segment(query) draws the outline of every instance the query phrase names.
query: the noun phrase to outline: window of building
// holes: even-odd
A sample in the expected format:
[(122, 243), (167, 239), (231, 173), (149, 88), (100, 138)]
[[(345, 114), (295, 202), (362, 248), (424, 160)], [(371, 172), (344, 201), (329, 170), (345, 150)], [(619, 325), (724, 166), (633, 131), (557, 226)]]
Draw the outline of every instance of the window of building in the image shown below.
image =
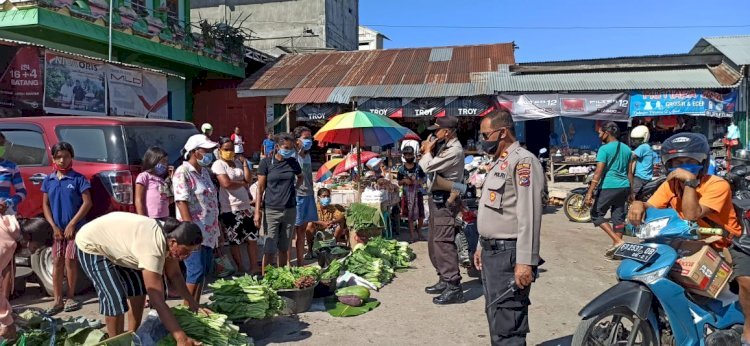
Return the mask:
[(185, 20), (184, 15), (184, 0), (166, 0), (166, 6), (168, 10), (168, 16), (171, 22), (176, 23), (181, 23)]

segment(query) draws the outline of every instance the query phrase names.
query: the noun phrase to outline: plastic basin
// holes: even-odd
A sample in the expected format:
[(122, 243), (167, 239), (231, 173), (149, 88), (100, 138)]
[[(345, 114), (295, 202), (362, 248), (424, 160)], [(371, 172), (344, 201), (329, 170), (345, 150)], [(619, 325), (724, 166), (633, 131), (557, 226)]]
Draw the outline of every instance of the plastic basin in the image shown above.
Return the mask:
[(303, 289), (282, 289), (277, 291), (278, 295), (286, 302), (286, 306), (282, 313), (293, 314), (297, 314), (305, 312), (309, 310), (312, 304), (315, 286)]

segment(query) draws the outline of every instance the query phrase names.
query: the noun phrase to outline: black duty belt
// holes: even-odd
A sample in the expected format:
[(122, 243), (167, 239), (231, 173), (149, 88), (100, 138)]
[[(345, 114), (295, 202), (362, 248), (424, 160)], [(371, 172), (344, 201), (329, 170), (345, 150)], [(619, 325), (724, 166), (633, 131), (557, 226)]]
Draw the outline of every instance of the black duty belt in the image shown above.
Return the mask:
[(490, 239), (482, 237), (480, 239), (480, 244), (484, 250), (489, 250), (502, 251), (510, 249), (515, 249), (517, 241), (516, 239)]

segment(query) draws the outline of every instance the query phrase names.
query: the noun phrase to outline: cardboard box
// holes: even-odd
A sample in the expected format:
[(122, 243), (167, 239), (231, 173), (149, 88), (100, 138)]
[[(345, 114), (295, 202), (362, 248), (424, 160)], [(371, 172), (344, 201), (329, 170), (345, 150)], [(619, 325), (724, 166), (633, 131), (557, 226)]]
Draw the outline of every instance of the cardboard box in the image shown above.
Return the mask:
[(731, 276), (732, 271), (731, 267), (714, 249), (702, 242), (696, 241), (683, 241), (676, 249), (680, 257), (676, 261), (671, 270), (670, 277), (677, 282), (690, 291), (697, 294), (713, 298), (717, 297), (726, 284)]

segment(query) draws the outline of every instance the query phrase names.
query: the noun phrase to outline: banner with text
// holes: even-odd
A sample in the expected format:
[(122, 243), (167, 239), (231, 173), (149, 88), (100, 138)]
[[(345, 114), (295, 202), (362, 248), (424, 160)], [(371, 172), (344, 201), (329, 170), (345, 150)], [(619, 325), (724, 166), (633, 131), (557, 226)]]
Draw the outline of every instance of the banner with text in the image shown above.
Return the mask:
[(107, 68), (106, 63), (47, 51), (45, 55), (44, 111), (51, 113), (77, 115), (107, 115), (106, 73)]
[(132, 116), (163, 119), (169, 119), (168, 92), (166, 75), (134, 69), (129, 69), (108, 65), (108, 85), (110, 101), (110, 115), (117, 116)]
[(398, 98), (371, 98), (357, 105), (357, 110), (364, 111), (380, 115), (383, 115), (394, 118), (399, 118), (403, 117), (402, 99)]
[(476, 96), (474, 97), (460, 97), (456, 98), (452, 101), (448, 101), (446, 108), (446, 114), (454, 116), (478, 116), (480, 117), (485, 115), (496, 109), (497, 103), (494, 97), (486, 96)]
[(737, 92), (734, 90), (727, 93), (722, 93), (710, 90), (694, 89), (689, 90), (666, 90), (642, 91), (632, 92), (631, 99), (630, 113), (632, 117), (653, 116), (685, 114), (692, 115), (700, 115), (712, 117), (732, 117), (736, 107), (737, 97)]
[(2, 46), (0, 49), (0, 55), (3, 62), (8, 61), (8, 65), (5, 66), (3, 74), (0, 80), (0, 107), (11, 108), (16, 110), (27, 109), (36, 109), (41, 107), (43, 98), (43, 71), (41, 67), (40, 56), (40, 50), (36, 47), (26, 47)]
[(297, 121), (321, 120), (325, 120), (340, 113), (341, 111), (341, 107), (339, 104), (331, 103), (325, 104), (305, 104), (298, 108), (296, 117)]
[(627, 93), (614, 93), (612, 94), (501, 94), (497, 96), (498, 106), (511, 112), (514, 121), (535, 120), (560, 116), (595, 120), (628, 121), (629, 107), (629, 97)]
[(403, 117), (442, 117), (446, 115), (445, 106), (445, 98), (416, 98), (405, 104), (403, 111)]

